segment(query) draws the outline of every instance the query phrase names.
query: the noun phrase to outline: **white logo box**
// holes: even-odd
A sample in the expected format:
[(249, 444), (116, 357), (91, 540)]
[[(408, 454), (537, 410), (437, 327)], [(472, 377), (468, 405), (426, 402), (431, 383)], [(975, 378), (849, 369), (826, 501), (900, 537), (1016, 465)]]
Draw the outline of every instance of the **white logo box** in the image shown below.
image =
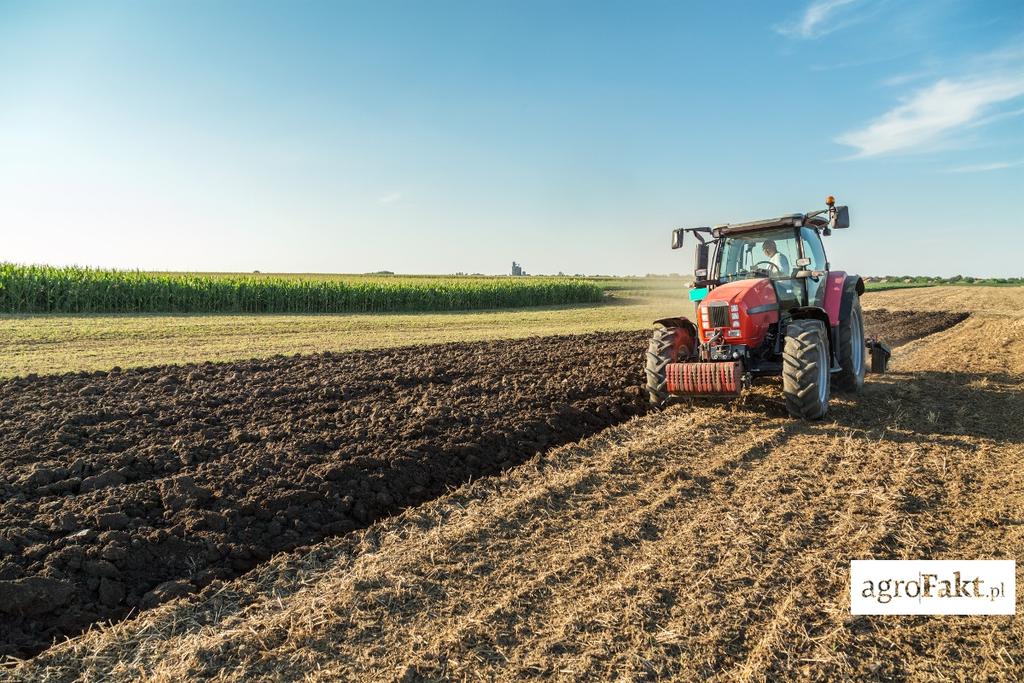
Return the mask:
[(1015, 560), (851, 560), (851, 615), (1015, 615)]

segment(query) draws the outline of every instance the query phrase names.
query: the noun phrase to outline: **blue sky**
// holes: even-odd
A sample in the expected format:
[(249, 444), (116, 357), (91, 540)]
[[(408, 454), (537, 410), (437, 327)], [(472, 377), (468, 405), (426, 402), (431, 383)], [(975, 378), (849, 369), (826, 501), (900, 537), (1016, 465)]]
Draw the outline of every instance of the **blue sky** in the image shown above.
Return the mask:
[(1024, 189), (1024, 3), (1009, 1), (822, 0), (786, 3), (440, 2), (0, 2), (0, 260), (150, 269), (327, 272), (507, 272), (514, 258), (532, 272), (640, 274), (689, 271), (692, 255), (668, 249), (671, 228), (737, 221), (818, 208), (827, 193), (850, 205), (853, 227), (826, 242), (833, 264), (864, 273), (1024, 275), (1024, 219), (1016, 202)]

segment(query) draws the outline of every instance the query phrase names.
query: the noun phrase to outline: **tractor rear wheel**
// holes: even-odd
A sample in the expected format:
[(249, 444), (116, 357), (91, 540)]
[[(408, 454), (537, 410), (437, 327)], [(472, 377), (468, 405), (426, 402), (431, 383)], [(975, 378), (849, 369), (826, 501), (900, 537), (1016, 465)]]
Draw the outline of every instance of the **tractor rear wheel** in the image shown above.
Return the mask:
[(838, 390), (848, 392), (859, 392), (863, 386), (866, 366), (865, 361), (866, 346), (865, 344), (862, 307), (858, 295), (854, 300), (849, 316), (844, 320), (840, 321), (838, 329), (839, 347), (839, 363), (842, 369), (835, 375), (835, 385)]
[(661, 328), (655, 330), (649, 344), (646, 354), (646, 385), (651, 405), (657, 408), (663, 407), (667, 401), (669, 395), (667, 390), (666, 371), (666, 366), (673, 361), (675, 337), (677, 332), (676, 328)]
[(803, 319), (791, 321), (786, 327), (783, 354), (783, 394), (787, 410), (791, 416), (804, 419), (819, 419), (827, 413), (830, 393), (830, 364), (827, 335), (824, 324), (820, 320)]

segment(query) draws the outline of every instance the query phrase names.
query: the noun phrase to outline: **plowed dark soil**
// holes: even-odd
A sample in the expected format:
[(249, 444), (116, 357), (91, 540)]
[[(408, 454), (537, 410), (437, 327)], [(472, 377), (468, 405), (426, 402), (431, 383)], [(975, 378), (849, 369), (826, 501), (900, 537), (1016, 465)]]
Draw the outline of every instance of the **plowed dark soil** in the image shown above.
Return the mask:
[[(77, 634), (94, 622), (115, 619), (247, 571), (272, 555), (345, 533), (432, 498), (461, 483), (508, 468), (552, 446), (570, 442), (646, 411), (640, 368), (647, 331), (421, 347), (357, 353), (10, 380), (0, 385), (0, 655), (26, 656), (39, 652), (56, 638)], [(953, 314), (866, 312), (868, 333), (900, 341), (944, 329), (965, 317)]]
[(246, 571), (276, 553), (360, 528), (380, 517), (431, 498), (460, 483), (505, 469), (552, 445), (571, 442), (645, 410), (636, 375), (644, 340), (643, 333), (617, 333), (481, 344), (461, 344), (358, 353), (15, 380), (0, 385), (0, 496), (0, 652), (24, 656), (47, 646), (53, 638), (76, 633), (98, 620), (110, 619)]
[(877, 309), (865, 311), (865, 336), (879, 338), (893, 347), (900, 346), (913, 340), (945, 330), (965, 320), (969, 314), (960, 312), (927, 312), (898, 310)]

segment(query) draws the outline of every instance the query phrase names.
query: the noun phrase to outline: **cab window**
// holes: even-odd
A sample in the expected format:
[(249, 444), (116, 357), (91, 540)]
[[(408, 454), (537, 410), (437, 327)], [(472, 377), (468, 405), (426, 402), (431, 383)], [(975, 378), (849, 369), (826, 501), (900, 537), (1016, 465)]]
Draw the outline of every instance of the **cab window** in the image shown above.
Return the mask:
[(773, 230), (766, 230), (726, 237), (720, 244), (718, 255), (718, 278), (727, 281), (760, 277), (768, 277), (772, 279), (786, 279), (792, 277), (799, 256), (797, 231), (792, 227)]
[(810, 228), (804, 227), (800, 230), (804, 256), (810, 260), (809, 270), (813, 270), (822, 271), (827, 270), (827, 262), (820, 236), (816, 231)]

